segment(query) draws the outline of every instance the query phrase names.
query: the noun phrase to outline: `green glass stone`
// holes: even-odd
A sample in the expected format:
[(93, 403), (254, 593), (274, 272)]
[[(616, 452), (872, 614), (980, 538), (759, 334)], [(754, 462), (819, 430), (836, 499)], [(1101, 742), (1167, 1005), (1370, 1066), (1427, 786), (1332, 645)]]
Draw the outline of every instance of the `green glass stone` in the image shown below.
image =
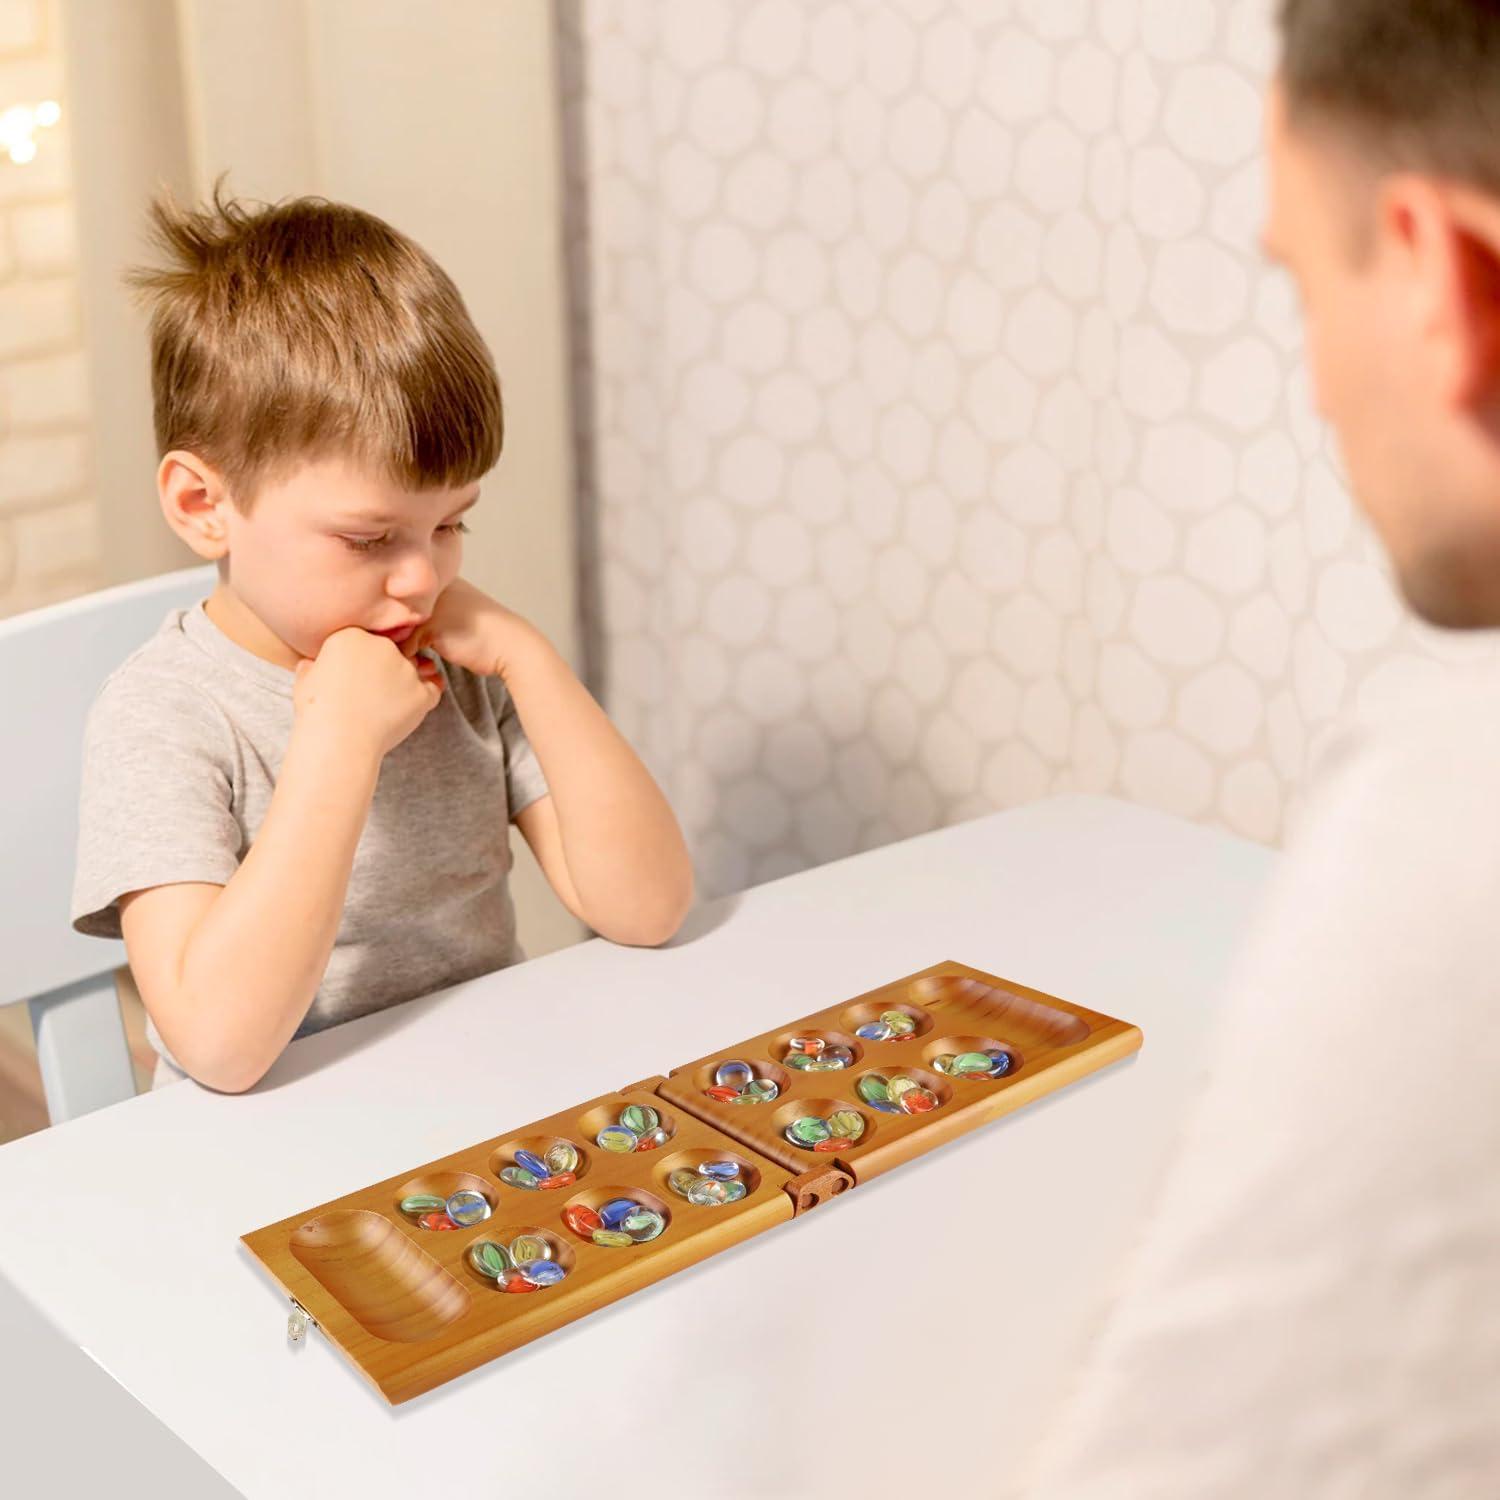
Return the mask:
[(628, 1233), (618, 1230), (607, 1230), (602, 1228), (593, 1231), (591, 1236), (592, 1242), (600, 1246), (616, 1248), (632, 1246), (635, 1242)]
[(837, 1110), (829, 1117), (827, 1123), (834, 1136), (856, 1141), (864, 1134), (865, 1124), (862, 1114), (855, 1110)]
[(981, 1074), (988, 1073), (993, 1065), (993, 1059), (984, 1052), (965, 1052), (956, 1056), (952, 1063), (952, 1072), (958, 1075)]
[(522, 1234), (512, 1241), (509, 1248), (509, 1255), (515, 1267), (521, 1268), (533, 1261), (551, 1259), (551, 1249), (546, 1239), (539, 1235), (529, 1234)]
[(768, 1102), (774, 1095), (769, 1096), (745, 1092), (737, 1095), (732, 1099), (726, 1102), (736, 1105), (753, 1105)]
[(767, 1101), (775, 1098), (779, 1093), (779, 1087), (774, 1080), (757, 1078), (751, 1080), (744, 1089), (744, 1093), (762, 1101)]
[(832, 1134), (828, 1124), (824, 1119), (814, 1116), (806, 1116), (793, 1121), (789, 1128), (789, 1132), (800, 1144), (813, 1145), (830, 1138)]
[(655, 1110), (647, 1106), (632, 1104), (623, 1109), (618, 1122), (639, 1137), (654, 1131), (659, 1126), (659, 1116)]
[(400, 1203), (401, 1212), (414, 1215), (446, 1209), (446, 1201), (443, 1197), (429, 1194), (416, 1194), (403, 1199)]
[(724, 1188), (726, 1193), (726, 1201), (732, 1203), (744, 1198), (749, 1190), (742, 1180), (732, 1180), (721, 1184)]
[(502, 1182), (515, 1188), (535, 1190), (539, 1179), (532, 1173), (521, 1167), (511, 1165), (502, 1169), (499, 1175)]
[(687, 1168), (677, 1168), (670, 1173), (668, 1179), (669, 1186), (680, 1195), (686, 1197), (694, 1185), (703, 1180), (695, 1171)]
[(545, 1154), (544, 1159), (551, 1173), (575, 1172), (580, 1162), (580, 1153), (570, 1142), (556, 1142)]
[(662, 1215), (649, 1208), (643, 1208), (625, 1217), (620, 1227), (635, 1243), (645, 1243), (659, 1236), (665, 1230), (666, 1222)]
[(469, 1256), (471, 1263), (478, 1272), (492, 1279), (498, 1280), (512, 1267), (510, 1258), (503, 1247), (497, 1244), (481, 1241), (470, 1247)]
[(795, 1070), (803, 1071), (810, 1070), (816, 1066), (816, 1058), (808, 1054), (792, 1053), (785, 1058), (786, 1066)]
[(857, 1092), (866, 1102), (880, 1104), (889, 1102), (889, 1094), (888, 1081), (885, 1076), (877, 1073), (865, 1074), (857, 1082)]
[(820, 1058), (807, 1062), (805, 1071), (833, 1071), (842, 1070), (846, 1065), (843, 1061), (836, 1058)]

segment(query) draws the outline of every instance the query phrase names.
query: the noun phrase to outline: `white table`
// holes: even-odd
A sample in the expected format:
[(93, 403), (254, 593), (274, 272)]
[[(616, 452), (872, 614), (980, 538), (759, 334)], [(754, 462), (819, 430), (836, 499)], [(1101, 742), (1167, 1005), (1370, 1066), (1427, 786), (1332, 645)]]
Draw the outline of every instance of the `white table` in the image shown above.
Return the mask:
[[(0, 1147), (0, 1274), (59, 1331), (32, 1317), (0, 1356), (30, 1405), (9, 1443), (36, 1451), (59, 1441), (45, 1472), (84, 1462), (82, 1439), (112, 1420), (128, 1460), (170, 1466), (173, 1445), (148, 1412), (246, 1497), (411, 1496), (431, 1486), (477, 1496), (597, 1496), (644, 1465), (655, 1496), (810, 1496), (952, 1490), (966, 1455), (990, 1454), (994, 1472), (961, 1488), (996, 1495), (1038, 1431), (1108, 1298), (1209, 1054), (1220, 982), (1276, 858), (1264, 849), (1119, 802), (1072, 797), (974, 821), (777, 881), (702, 910), (670, 949), (642, 952), (593, 941), (296, 1043), (252, 1094), (219, 1097), (186, 1083)], [(285, 1341), (286, 1300), (238, 1242), (239, 1234), (944, 959), (957, 959), (1141, 1025), (1141, 1054), (411, 1402), (392, 1410), (314, 1330), (300, 1349)], [(58, 1356), (78, 1345), (124, 1389), (109, 1392), (99, 1371)], [(211, 1480), (184, 1493), (229, 1493)]]

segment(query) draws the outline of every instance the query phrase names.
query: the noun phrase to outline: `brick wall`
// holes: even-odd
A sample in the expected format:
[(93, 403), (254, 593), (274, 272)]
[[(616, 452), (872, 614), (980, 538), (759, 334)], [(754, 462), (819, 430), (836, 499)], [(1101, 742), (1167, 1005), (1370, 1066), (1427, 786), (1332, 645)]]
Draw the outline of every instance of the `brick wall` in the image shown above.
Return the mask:
[(94, 493), (86, 354), (80, 318), (79, 272), (69, 158), (68, 115), (57, 0), (0, 0), (0, 108), (57, 99), (63, 112), (60, 124), (38, 133), (36, 158), (20, 167), (0, 153), (0, 617), (96, 589), (102, 584), (97, 505)]

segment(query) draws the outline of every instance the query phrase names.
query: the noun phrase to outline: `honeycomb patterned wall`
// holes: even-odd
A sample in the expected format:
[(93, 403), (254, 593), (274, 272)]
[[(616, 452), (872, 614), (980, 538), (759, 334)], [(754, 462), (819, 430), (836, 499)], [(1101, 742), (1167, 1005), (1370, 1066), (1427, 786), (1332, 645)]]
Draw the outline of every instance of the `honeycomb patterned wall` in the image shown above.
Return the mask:
[(706, 893), (717, 894), (988, 811), (1074, 789), (1114, 794), (1274, 843), (1318, 745), (1340, 713), (1376, 704), (1447, 658), (1496, 660), (1493, 637), (1444, 638), (1403, 618), (1375, 543), (1351, 508), (1333, 443), (1314, 414), (1292, 285), (1262, 263), (1261, 91), (1275, 56), (1271, 0), (571, 0), (559, 10), (589, 635), (609, 708), (663, 782), (689, 833)]

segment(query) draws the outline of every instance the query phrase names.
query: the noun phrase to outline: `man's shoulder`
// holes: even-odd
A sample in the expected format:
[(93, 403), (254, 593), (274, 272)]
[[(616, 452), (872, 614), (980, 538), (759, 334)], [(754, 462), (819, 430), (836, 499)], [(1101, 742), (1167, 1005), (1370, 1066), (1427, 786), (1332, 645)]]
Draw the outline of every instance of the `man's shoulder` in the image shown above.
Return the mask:
[(194, 724), (215, 732), (230, 725), (230, 717), (214, 688), (217, 677), (213, 664), (183, 631), (184, 610), (173, 610), (153, 635), (138, 646), (104, 679), (90, 711), (90, 733), (106, 732), (111, 728), (139, 721), (170, 733), (173, 725)]

